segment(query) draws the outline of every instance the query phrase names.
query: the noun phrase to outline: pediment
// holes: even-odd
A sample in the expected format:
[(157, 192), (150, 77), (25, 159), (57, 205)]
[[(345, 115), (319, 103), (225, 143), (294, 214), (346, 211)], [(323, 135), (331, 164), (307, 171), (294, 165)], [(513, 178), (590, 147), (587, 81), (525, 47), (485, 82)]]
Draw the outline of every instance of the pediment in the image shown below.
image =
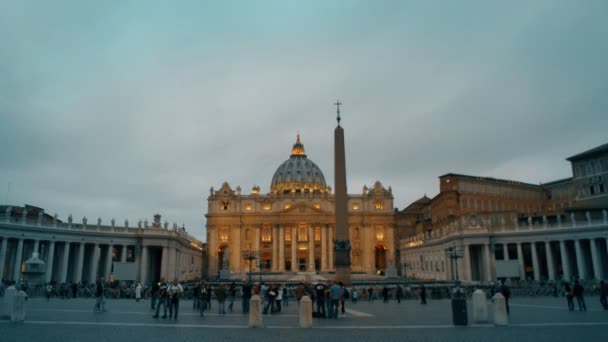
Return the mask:
[(284, 209), (279, 213), (281, 214), (322, 214), (327, 213), (326, 211), (316, 208), (312, 205), (305, 203), (301, 202), (291, 206), (290, 208)]

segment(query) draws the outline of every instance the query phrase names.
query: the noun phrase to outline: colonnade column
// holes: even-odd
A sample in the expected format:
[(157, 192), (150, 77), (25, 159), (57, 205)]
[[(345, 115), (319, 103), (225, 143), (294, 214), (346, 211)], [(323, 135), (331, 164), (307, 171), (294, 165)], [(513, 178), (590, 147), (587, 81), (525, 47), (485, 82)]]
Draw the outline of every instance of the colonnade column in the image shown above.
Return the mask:
[(81, 242), (79, 245), (78, 255), (75, 272), (73, 280), (75, 282), (81, 282), (82, 280), (82, 276), (84, 265), (84, 261), (85, 243)]
[(38, 253), (39, 251), (39, 240), (34, 240), (34, 245), (32, 254), (33, 253)]
[(5, 261), (6, 259), (6, 255), (8, 239), (7, 237), (3, 238), (0, 247), (0, 280), (3, 278)]
[(503, 243), (503, 250), (504, 260), (509, 260), (508, 245), (508, 243)]
[(583, 256), (580, 244), (580, 240), (576, 239), (578, 240), (575, 240), (575, 249), (577, 261), (578, 275), (578, 279), (582, 280), (586, 279), (585, 265), (584, 263)]
[(600, 258), (598, 254), (598, 250), (596, 244), (596, 240), (592, 238), (592, 239), (588, 240), (590, 241), (590, 245), (593, 268), (594, 276), (595, 279), (603, 279), (602, 276), (602, 268), (600, 264)]
[(121, 258), (121, 262), (126, 262), (127, 253), (128, 247), (127, 245), (122, 245)]
[(320, 226), (321, 232), (321, 264), (320, 271), (322, 272), (326, 272), (327, 270), (327, 226), (325, 225)]
[(279, 242), (278, 240), (279, 246), (279, 271), (284, 273), (285, 269), (285, 243), (284, 245), (285, 239), (285, 235), (284, 226), (279, 227)]
[(312, 273), (315, 269), (314, 260), (314, 229), (312, 225), (308, 225), (308, 240), (309, 244), (308, 251), (308, 271)]
[[(109, 280), (109, 277), (111, 273), (112, 266), (112, 262), (113, 256), (112, 257), (113, 251), (113, 245), (111, 244), (109, 244), (107, 248), (108, 248), (105, 262), (105, 266), (106, 280)], [(163, 250), (163, 258), (164, 256), (164, 248)]]
[(549, 280), (555, 280), (555, 271), (553, 258), (553, 254), (552, 254), (550, 241), (546, 241), (545, 244), (546, 257), (548, 269), (548, 274)]
[[(45, 280), (48, 284), (52, 279), (53, 265), (54, 259), (55, 241), (50, 241), (49, 244), (49, 251), (46, 263)], [(2, 273), (0, 271), (0, 277)], [(1, 271), (1, 267), (0, 265), (0, 269)]]
[[(254, 250), (260, 252), (260, 254), (258, 262), (256, 265), (252, 265), (254, 266), (253, 269), (258, 269), (256, 270), (261, 271), (260, 267), (259, 269), (259, 264), (262, 262), (261, 257), (260, 238), (260, 233), (261, 227), (259, 226), (254, 228), (255, 232)], [(211, 252), (212, 251), (208, 252), (211, 253)]]
[(291, 248), (292, 246), (291, 257), (292, 261), (291, 266), (291, 271), (293, 272), (297, 272), (298, 270), (298, 263), (296, 251), (297, 245), (297, 236), (296, 232), (295, 227), (291, 227), (291, 244), (292, 242)]
[(520, 279), (522, 280), (526, 280), (526, 276), (524, 258), (522, 244), (522, 242), (517, 242), (517, 246), (518, 260), (520, 271)]
[(100, 251), (99, 244), (97, 244), (97, 243), (93, 245), (93, 250), (91, 258), (89, 270), (90, 270), (89, 277), (89, 282), (93, 283), (97, 281), (98, 268), (100, 255)]
[[(166, 279), (167, 281), (168, 273), (167, 275), (168, 259), (168, 248), (165, 246), (162, 247), (161, 266), (161, 271), (160, 276)], [(209, 250), (209, 253), (217, 253), (217, 251)]]
[(567, 257), (567, 252), (565, 242), (565, 240), (560, 240), (560, 251), (561, 261), (562, 265), (563, 277), (565, 280), (569, 280), (571, 277), (570, 269), (569, 265), (569, 261)]
[(23, 251), (23, 246), (24, 240), (22, 239), (18, 239), (18, 244), (15, 259), (15, 263), (13, 277), (13, 281), (19, 283), (20, 279), (21, 271), (21, 267)]
[(69, 257), (70, 246), (70, 242), (65, 242), (64, 245), (62, 258), (61, 273), (60, 283), (64, 283), (67, 282), (68, 265)]
[(142, 245), (141, 250), (140, 272), (140, 281), (143, 285), (147, 283), (147, 274), (148, 264), (147, 266), (148, 260), (147, 262), (148, 256), (148, 250), (147, 246)]
[(484, 245), (485, 261), (485, 267), (486, 279), (487, 281), (491, 281), (493, 280), (492, 273), (492, 262), (494, 258), (493, 257), (491, 252), (490, 254), (491, 244), (486, 244)]
[(463, 268), (462, 274), (463, 280), (471, 281), (471, 265), (470, 254), (469, 245), (465, 243), (464, 247), (464, 251), (463, 260), (462, 264)]
[(537, 243), (533, 241), (532, 243), (531, 241), (531, 252), (532, 256), (533, 268), (534, 280), (536, 281), (540, 281), (540, 272), (538, 258), (536, 244)]

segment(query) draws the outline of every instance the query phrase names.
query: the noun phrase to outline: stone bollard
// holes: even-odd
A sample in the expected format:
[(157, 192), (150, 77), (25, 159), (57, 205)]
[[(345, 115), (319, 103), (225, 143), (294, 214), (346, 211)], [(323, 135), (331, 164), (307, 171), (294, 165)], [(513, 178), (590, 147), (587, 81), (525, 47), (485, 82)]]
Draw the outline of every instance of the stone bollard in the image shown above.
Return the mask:
[(262, 305), (260, 296), (256, 294), (251, 297), (250, 302), (249, 319), (248, 328), (259, 328), (263, 327), (262, 314)]
[(14, 285), (10, 285), (5, 291), (5, 293), (3, 299), (3, 303), (0, 307), (0, 318), (10, 318), (12, 314), (12, 308), (14, 300), (15, 295), (16, 297), (17, 291)]
[(496, 293), (493, 298), (493, 307), (494, 325), (500, 325), (504, 326), (508, 325), (508, 317), (506, 308), (506, 304), (504, 296), (500, 293)]
[(483, 322), (487, 322), (488, 318), (488, 314), (487, 303), (486, 295), (484, 291), (478, 288), (472, 295), (473, 299), (473, 321), (477, 323)]
[(312, 302), (309, 296), (303, 296), (300, 301), (299, 310), (299, 326), (302, 328), (312, 328)]
[(11, 315), (11, 322), (24, 322), (26, 313), (25, 306), (27, 295), (24, 291), (20, 291), (14, 296)]

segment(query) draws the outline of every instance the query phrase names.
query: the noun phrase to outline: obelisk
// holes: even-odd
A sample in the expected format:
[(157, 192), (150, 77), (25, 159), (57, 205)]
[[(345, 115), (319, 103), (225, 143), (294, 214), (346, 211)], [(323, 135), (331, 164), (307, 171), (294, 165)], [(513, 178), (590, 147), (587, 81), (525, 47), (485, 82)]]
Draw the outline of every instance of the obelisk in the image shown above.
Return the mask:
[(335, 150), (334, 154), (335, 190), (335, 229), (334, 254), (335, 280), (348, 284), (351, 284), (350, 271), (350, 252), (351, 248), (349, 240), (347, 201), (346, 171), (345, 162), (344, 130), (340, 125), (341, 118), (340, 115), (340, 108), (341, 102), (337, 101), (335, 104), (337, 108), (337, 120), (338, 124), (334, 132), (334, 144)]

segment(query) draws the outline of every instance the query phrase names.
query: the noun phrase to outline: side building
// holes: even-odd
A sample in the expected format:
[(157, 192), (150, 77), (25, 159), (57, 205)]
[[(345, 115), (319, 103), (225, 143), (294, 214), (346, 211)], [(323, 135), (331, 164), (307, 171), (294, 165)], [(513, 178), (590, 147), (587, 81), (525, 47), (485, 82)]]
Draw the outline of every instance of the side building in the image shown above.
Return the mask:
[(401, 274), (408, 278), (424, 279), (478, 281), (492, 281), (496, 279), (522, 279), (539, 281), (577, 278), (582, 279), (603, 279), (608, 277), (608, 196), (605, 185), (608, 174), (608, 143), (566, 159), (572, 163), (573, 177), (539, 185), (486, 177), (479, 177), (449, 173), (439, 177), (440, 193), (433, 198), (423, 197), (395, 214), (399, 239), (399, 263)]
[(169, 279), (177, 278), (181, 281), (200, 279), (202, 275), (202, 243), (187, 233), (184, 227), (179, 227), (175, 224), (171, 228), (167, 222), (161, 225), (161, 216), (157, 214), (150, 226), (147, 220), (138, 222), (137, 227), (130, 227), (127, 220), (123, 226), (117, 226), (113, 218), (110, 225), (102, 225), (99, 218), (95, 224), (88, 223), (86, 217), (79, 223), (74, 223), (70, 214), (66, 223), (61, 221), (56, 216), (47, 215), (43, 209), (27, 205), (23, 207), (11, 206), (0, 206), (0, 273), (2, 280), (19, 282), (24, 279), (26, 261), (35, 254), (45, 263), (45, 269), (40, 282), (73, 283), (92, 283), (102, 276), (109, 280), (111, 272), (116, 280), (137, 281), (145, 284), (157, 281), (162, 277)]

